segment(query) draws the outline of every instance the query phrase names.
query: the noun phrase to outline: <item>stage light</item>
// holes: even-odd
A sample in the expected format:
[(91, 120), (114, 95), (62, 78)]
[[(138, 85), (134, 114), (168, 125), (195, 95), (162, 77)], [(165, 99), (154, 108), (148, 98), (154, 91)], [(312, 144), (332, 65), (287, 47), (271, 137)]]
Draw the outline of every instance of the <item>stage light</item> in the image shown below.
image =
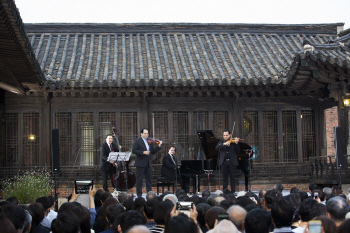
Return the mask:
[(32, 135), (29, 135), (28, 139), (32, 141), (33, 141), (37, 138), (36, 137), (34, 134), (30, 134)]

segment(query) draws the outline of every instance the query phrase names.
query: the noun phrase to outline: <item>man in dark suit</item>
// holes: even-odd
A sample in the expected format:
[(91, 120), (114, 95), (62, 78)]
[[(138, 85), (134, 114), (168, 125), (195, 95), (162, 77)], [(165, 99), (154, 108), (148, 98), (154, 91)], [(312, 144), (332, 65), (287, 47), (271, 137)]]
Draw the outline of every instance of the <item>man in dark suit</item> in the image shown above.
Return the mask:
[(113, 142), (113, 138), (112, 134), (108, 134), (106, 137), (106, 142), (103, 143), (100, 147), (100, 161), (99, 168), (101, 169), (103, 185), (103, 190), (108, 191), (107, 179), (108, 175), (110, 178), (115, 172), (115, 168), (113, 165), (113, 161), (107, 161), (110, 152), (118, 152), (119, 150), (117, 146)]
[(236, 167), (238, 164), (237, 157), (236, 153), (239, 153), (240, 149), (238, 144), (239, 140), (239, 138), (234, 138), (235, 142), (236, 143), (231, 143), (231, 135), (229, 131), (230, 130), (225, 129), (223, 133), (223, 139), (220, 140), (217, 145), (215, 149), (215, 150), (219, 151), (219, 166), (221, 166), (223, 178), (223, 190), (227, 189), (228, 187), (228, 176), (230, 176), (230, 180), (231, 190), (233, 192), (235, 192), (235, 177)]
[(170, 181), (175, 180), (176, 176), (176, 169), (177, 161), (175, 157), (175, 154), (176, 150), (174, 146), (171, 146), (169, 149), (168, 153), (163, 157), (161, 171), (161, 176)]
[(145, 176), (146, 184), (146, 188), (147, 192), (152, 191), (152, 180), (151, 182), (152, 174), (152, 155), (158, 152), (161, 148), (162, 141), (160, 141), (158, 146), (154, 148), (150, 145), (148, 145), (147, 140), (149, 133), (147, 128), (143, 128), (140, 132), (141, 136), (134, 141), (132, 149), (132, 153), (136, 155), (135, 165), (137, 169), (136, 176), (136, 186), (137, 196), (142, 196), (142, 190), (143, 176)]

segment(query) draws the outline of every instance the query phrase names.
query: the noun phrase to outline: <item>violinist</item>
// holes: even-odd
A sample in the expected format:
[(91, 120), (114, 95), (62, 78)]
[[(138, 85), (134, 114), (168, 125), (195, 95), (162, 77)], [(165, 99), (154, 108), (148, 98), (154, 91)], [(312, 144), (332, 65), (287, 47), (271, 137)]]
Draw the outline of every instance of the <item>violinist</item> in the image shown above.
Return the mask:
[(142, 196), (143, 175), (145, 176), (146, 184), (146, 188), (147, 192), (152, 191), (152, 155), (156, 153), (161, 149), (162, 141), (157, 141), (157, 145), (158, 146), (154, 147), (148, 144), (147, 140), (149, 135), (148, 128), (143, 128), (140, 132), (141, 136), (134, 141), (132, 149), (132, 153), (136, 155), (135, 165), (137, 170), (136, 171), (136, 186), (137, 196)]
[(225, 129), (223, 132), (223, 139), (220, 140), (217, 145), (215, 149), (215, 150), (219, 151), (219, 161), (218, 159), (219, 166), (221, 166), (223, 178), (223, 190), (228, 189), (228, 176), (230, 176), (230, 180), (231, 192), (235, 193), (235, 177), (236, 167), (238, 164), (237, 157), (236, 153), (239, 153), (240, 149), (238, 144), (239, 140), (239, 138), (235, 137), (237, 138), (232, 139), (232, 135), (231, 135), (229, 130)]
[(114, 161), (107, 161), (110, 152), (118, 152), (119, 150), (117, 146), (113, 141), (113, 135), (111, 134), (107, 134), (106, 138), (106, 142), (103, 143), (100, 147), (100, 160), (99, 169), (101, 169), (102, 178), (103, 184), (103, 190), (108, 191), (107, 178), (108, 174), (111, 177), (115, 172), (115, 168), (113, 165)]

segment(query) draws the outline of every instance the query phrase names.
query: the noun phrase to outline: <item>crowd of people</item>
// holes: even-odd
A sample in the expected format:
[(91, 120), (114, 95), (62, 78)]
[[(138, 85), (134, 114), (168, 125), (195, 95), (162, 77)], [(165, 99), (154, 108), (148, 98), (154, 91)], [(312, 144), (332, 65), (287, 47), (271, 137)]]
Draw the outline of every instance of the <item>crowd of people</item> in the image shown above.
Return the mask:
[(261, 190), (258, 195), (252, 192), (246, 192), (232, 193), (228, 190), (212, 192), (205, 190), (200, 195), (194, 194), (189, 196), (180, 188), (174, 193), (168, 191), (158, 196), (152, 190), (147, 193), (146, 198), (137, 196), (131, 193), (121, 192), (115, 197), (102, 189), (98, 190), (93, 189), (89, 190), (89, 204), (88, 208), (76, 201), (79, 195), (73, 192), (68, 201), (59, 206), (58, 212), (54, 211), (54, 198), (45, 196), (39, 198), (33, 203), (28, 206), (20, 206), (16, 197), (12, 197), (0, 203), (0, 232), (7, 233), (117, 233), (151, 232), (178, 233), (197, 233), (240, 232), (253, 233), (288, 232), (305, 233), (309, 232), (309, 222), (312, 221), (320, 224), (320, 233), (341, 233), (350, 232), (350, 193), (345, 195), (337, 185), (332, 188), (318, 188), (316, 184), (311, 184), (308, 192), (299, 190), (295, 187), (285, 192), (281, 184), (276, 184), (273, 190)]

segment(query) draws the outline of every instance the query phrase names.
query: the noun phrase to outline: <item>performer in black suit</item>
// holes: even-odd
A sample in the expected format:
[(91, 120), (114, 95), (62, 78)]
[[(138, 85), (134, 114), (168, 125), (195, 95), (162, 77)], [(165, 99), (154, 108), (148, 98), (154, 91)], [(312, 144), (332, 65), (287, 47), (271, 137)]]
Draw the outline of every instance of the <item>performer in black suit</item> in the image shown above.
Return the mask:
[[(175, 154), (176, 150), (174, 146), (171, 146), (169, 149), (168, 153), (163, 157), (161, 171), (161, 176), (170, 181), (175, 180), (176, 176), (177, 168), (176, 170), (177, 163), (177, 159), (176, 161)], [(178, 173), (177, 174), (178, 176)]]
[(100, 147), (100, 161), (99, 168), (101, 169), (103, 185), (103, 189), (108, 192), (108, 190), (107, 180), (108, 174), (110, 178), (115, 172), (115, 168), (113, 165), (113, 161), (107, 161), (110, 152), (118, 152), (119, 150), (117, 146), (113, 142), (113, 138), (112, 134), (108, 134), (106, 137), (106, 142), (103, 143)]
[(231, 191), (235, 193), (235, 177), (236, 167), (238, 164), (237, 157), (236, 153), (239, 153), (240, 149), (238, 144), (239, 140), (239, 138), (234, 138), (235, 142), (236, 143), (231, 143), (231, 135), (229, 131), (230, 130), (224, 130), (223, 135), (223, 139), (220, 140), (217, 145), (215, 149), (215, 150), (219, 151), (219, 166), (221, 166), (223, 178), (223, 190), (227, 189), (228, 187), (228, 175), (230, 175), (230, 179)]
[(142, 190), (143, 176), (145, 175), (146, 184), (146, 188), (147, 192), (152, 191), (152, 154), (154, 154), (158, 152), (161, 148), (162, 141), (160, 141), (158, 147), (154, 148), (150, 145), (149, 144), (148, 146), (147, 139), (149, 135), (148, 130), (147, 128), (143, 128), (140, 132), (141, 133), (141, 137), (136, 139), (133, 144), (132, 151), (132, 153), (136, 155), (135, 165), (137, 169), (136, 176), (136, 186), (137, 196), (141, 196), (142, 194)]

